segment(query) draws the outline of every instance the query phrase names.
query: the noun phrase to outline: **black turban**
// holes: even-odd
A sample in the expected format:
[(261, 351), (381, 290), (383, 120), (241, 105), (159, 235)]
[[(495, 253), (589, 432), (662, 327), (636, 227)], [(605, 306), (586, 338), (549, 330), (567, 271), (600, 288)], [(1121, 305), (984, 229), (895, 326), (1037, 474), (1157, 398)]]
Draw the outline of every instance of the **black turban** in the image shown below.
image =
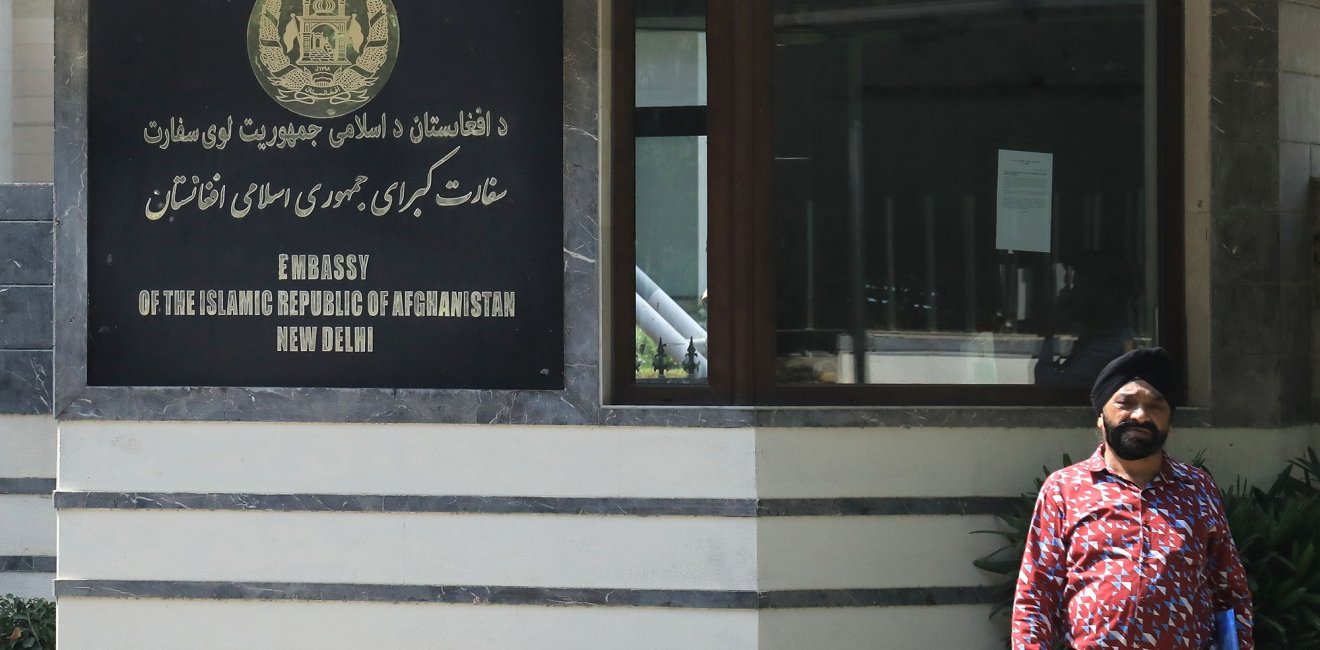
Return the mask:
[(1120, 356), (1109, 363), (1099, 374), (1091, 391), (1091, 401), (1097, 416), (1101, 414), (1105, 405), (1118, 390), (1132, 381), (1141, 380), (1149, 384), (1169, 401), (1171, 412), (1173, 408), (1172, 396), (1176, 386), (1176, 373), (1172, 358), (1164, 348), (1137, 348)]

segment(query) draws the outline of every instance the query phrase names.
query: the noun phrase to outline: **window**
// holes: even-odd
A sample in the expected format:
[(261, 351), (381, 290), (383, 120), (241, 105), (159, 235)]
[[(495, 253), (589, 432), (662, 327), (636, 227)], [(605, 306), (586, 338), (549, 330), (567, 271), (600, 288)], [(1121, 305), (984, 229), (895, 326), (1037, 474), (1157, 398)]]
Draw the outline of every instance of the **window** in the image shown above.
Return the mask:
[(1176, 344), (1180, 267), (1180, 6), (1154, 0), (732, 0), (618, 0), (614, 5), (612, 159), (612, 401), (730, 404), (1077, 404), (1104, 363), (1133, 346)]

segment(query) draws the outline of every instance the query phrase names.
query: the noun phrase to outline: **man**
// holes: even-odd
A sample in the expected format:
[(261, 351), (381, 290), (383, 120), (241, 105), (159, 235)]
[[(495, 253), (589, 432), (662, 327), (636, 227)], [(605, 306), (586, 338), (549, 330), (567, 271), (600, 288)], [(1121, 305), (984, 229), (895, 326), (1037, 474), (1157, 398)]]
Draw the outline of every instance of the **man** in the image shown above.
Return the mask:
[(1229, 532), (1218, 490), (1207, 473), (1174, 460), (1163, 452), (1174, 408), (1168, 398), (1175, 386), (1174, 364), (1165, 349), (1136, 349), (1115, 359), (1100, 372), (1090, 393), (1103, 443), (1089, 459), (1053, 473), (1042, 486), (1029, 531), (1012, 613), (1012, 646), (1014, 650), (1052, 650), (1060, 640), (1073, 649), (1205, 650), (1213, 641), (1215, 612), (1234, 609), (1240, 650), (1253, 650), (1250, 596), (1245, 575)]

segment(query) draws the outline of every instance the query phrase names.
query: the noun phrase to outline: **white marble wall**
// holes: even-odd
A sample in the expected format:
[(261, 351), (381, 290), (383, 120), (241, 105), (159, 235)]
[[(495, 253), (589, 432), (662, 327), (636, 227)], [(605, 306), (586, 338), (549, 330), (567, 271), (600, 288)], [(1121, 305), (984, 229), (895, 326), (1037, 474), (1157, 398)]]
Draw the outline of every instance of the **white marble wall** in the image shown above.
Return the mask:
[(542, 650), (565, 647), (577, 650), (725, 650), (756, 647), (757, 623), (755, 612), (695, 611), (614, 608), (510, 607), (483, 605), (396, 605), (392, 604), (119, 600), (68, 599), (59, 603), (59, 647), (105, 650), (182, 649), (197, 650), (286, 650), (292, 648), (356, 648), (498, 650)]
[[(542, 648), (939, 648), (998, 649), (1006, 630), (984, 605), (751, 609), (519, 605), (303, 601), (234, 599), (228, 585), (431, 585), (516, 586), (536, 589), (687, 590), (728, 593), (980, 587), (1000, 580), (971, 567), (971, 560), (996, 547), (996, 537), (970, 533), (997, 525), (989, 515), (741, 516), (387, 511), (263, 510), (254, 500), (252, 509), (207, 510), (178, 507), (60, 508), (60, 578), (65, 581), (150, 581), (152, 589), (212, 589), (206, 597), (101, 598), (61, 592), (61, 641), (70, 648), (142, 648), (335, 647), (359, 636), (364, 620), (383, 623), (385, 647)], [(60, 432), (60, 492), (109, 493), (157, 499), (164, 495), (458, 495), (532, 503), (561, 499), (623, 499), (825, 500), (843, 498), (1010, 497), (1029, 490), (1042, 465), (1057, 467), (1064, 452), (1080, 460), (1096, 443), (1085, 422), (1072, 429), (960, 429), (926, 428), (776, 429), (92, 422), (64, 422)], [(1174, 429), (1171, 452), (1187, 459), (1203, 449), (1221, 483), (1241, 477), (1262, 483), (1318, 438), (1314, 426), (1279, 430)], [(244, 634), (215, 636), (213, 620), (244, 620)]]

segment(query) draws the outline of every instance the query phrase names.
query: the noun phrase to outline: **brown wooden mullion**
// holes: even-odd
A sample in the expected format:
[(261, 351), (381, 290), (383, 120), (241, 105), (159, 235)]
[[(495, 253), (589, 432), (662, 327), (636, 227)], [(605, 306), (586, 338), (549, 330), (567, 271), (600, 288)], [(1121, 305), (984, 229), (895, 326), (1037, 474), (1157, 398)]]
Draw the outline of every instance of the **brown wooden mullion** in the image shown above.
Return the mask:
[(612, 390), (609, 399), (614, 402), (626, 400), (625, 392), (634, 382), (635, 370), (633, 366), (635, 317), (634, 313), (635, 223), (635, 137), (634, 133), (635, 75), (635, 9), (632, 0), (612, 3), (612, 48), (610, 139), (611, 146), (610, 227), (610, 286), (608, 307), (610, 340), (612, 356), (608, 381)]
[(738, 328), (735, 303), (739, 298), (739, 291), (734, 281), (737, 255), (734, 219), (736, 176), (736, 153), (739, 143), (736, 135), (735, 90), (736, 50), (733, 32), (734, 10), (732, 3), (719, 0), (709, 0), (707, 7), (707, 28), (708, 222), (708, 323), (710, 376), (708, 382), (724, 403), (737, 403), (735, 383), (739, 361), (737, 354)]
[[(1158, 340), (1181, 364), (1182, 376), (1187, 376), (1188, 359), (1185, 290), (1185, 268), (1184, 105), (1184, 3), (1180, 0), (1171, 0), (1157, 4), (1157, 89), (1156, 166), (1157, 214), (1147, 216), (1159, 220), (1158, 247), (1160, 269), (1158, 302), (1160, 313)], [(1181, 383), (1173, 402), (1180, 405), (1187, 403), (1186, 381)]]
[(733, 139), (738, 145), (733, 161), (734, 189), (732, 218), (734, 302), (731, 306), (736, 331), (732, 350), (735, 369), (732, 392), (736, 404), (762, 403), (761, 395), (774, 384), (774, 295), (773, 242), (771, 234), (773, 122), (771, 84), (773, 45), (773, 7), (764, 0), (735, 0), (725, 4), (733, 8), (731, 43), (736, 56), (732, 85), (733, 103)]
[(755, 192), (748, 217), (753, 229), (754, 246), (748, 258), (751, 268), (751, 293), (756, 301), (749, 328), (753, 334), (752, 358), (746, 366), (754, 371), (754, 401), (759, 404), (767, 403), (767, 389), (775, 384), (777, 363), (776, 282), (777, 277), (775, 260), (776, 240), (774, 186), (774, 98), (773, 85), (774, 25), (773, 3), (752, 0), (746, 50), (749, 54), (752, 101), (748, 123), (753, 127), (752, 168)]

